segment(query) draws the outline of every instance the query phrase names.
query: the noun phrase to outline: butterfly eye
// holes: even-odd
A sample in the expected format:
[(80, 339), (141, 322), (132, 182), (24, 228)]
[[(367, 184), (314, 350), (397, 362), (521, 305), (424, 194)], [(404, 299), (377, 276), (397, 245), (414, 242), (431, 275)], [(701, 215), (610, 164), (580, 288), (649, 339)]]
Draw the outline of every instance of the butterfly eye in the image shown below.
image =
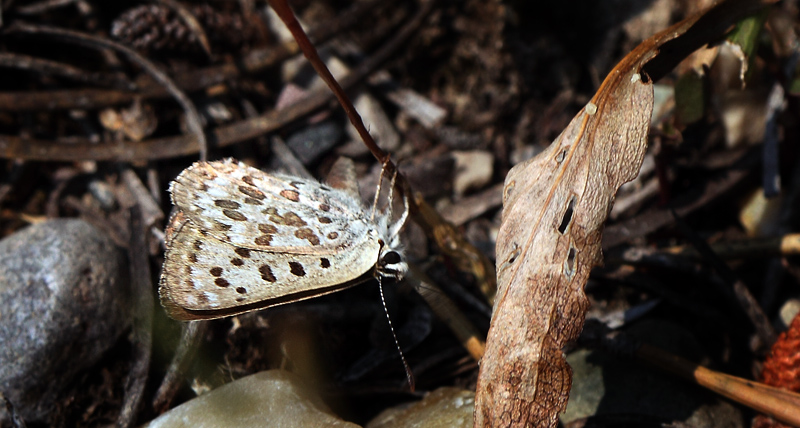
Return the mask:
[(395, 264), (401, 262), (401, 257), (398, 252), (393, 251), (389, 251), (391, 252), (386, 253), (383, 258), (383, 263), (386, 265)]

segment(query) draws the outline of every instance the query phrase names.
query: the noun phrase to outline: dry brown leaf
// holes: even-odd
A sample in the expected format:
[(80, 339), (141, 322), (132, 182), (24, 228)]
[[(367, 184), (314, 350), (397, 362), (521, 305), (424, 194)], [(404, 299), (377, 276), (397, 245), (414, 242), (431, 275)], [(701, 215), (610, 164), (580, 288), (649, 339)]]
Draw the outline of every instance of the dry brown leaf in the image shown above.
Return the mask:
[(480, 374), (476, 407), (476, 426), (502, 426), (555, 425), (558, 414), (565, 406), (571, 384), (571, 371), (562, 355), (562, 347), (580, 333), (588, 303), (583, 290), (591, 269), (601, 261), (600, 243), (603, 226), (619, 186), (635, 177), (643, 160), (653, 103), (653, 90), (650, 81), (643, 81), (640, 72), (641, 62), (625, 59), (612, 72), (590, 103), (584, 107), (548, 149), (535, 158), (512, 168), (505, 181), (503, 222), (497, 239), (498, 297), (487, 343), (487, 354), (494, 351), (499, 359), (484, 359)]
[[(562, 346), (576, 338), (582, 329), (588, 302), (583, 290), (591, 269), (600, 263), (602, 229), (619, 186), (635, 177), (643, 160), (653, 103), (652, 81), (641, 69), (664, 48), (665, 52), (647, 67), (659, 77), (678, 58), (683, 57), (707, 41), (701, 39), (721, 35), (728, 23), (745, 8), (730, 7), (748, 2), (734, 0), (703, 15), (694, 16), (648, 39), (631, 52), (613, 69), (589, 104), (583, 108), (550, 147), (538, 156), (513, 168), (505, 180), (503, 219), (497, 240), (498, 292), (477, 388), (474, 427), (556, 426), (559, 411), (564, 411), (571, 385), (572, 372), (563, 355)], [(751, 1), (748, 7), (760, 3)]]
[(565, 406), (571, 384), (571, 371), (562, 355), (562, 347), (580, 333), (588, 303), (583, 288), (591, 270), (601, 259), (600, 243), (603, 226), (619, 186), (635, 177), (643, 159), (653, 102), (652, 83), (641, 79), (639, 63), (623, 62), (611, 74), (592, 101), (576, 117), (548, 149), (534, 159), (514, 167), (509, 173), (505, 181), (503, 221), (497, 239), (498, 297), (487, 342), (487, 355), (492, 352), (499, 358), (482, 360), (476, 407), (476, 426), (533, 426), (555, 425), (558, 413)]

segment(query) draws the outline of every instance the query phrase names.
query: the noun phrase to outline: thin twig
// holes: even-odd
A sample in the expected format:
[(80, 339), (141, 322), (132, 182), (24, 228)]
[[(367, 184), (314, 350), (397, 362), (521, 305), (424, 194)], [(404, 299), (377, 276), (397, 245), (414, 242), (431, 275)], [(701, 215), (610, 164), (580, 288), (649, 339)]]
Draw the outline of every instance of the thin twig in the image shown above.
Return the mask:
[(79, 32), (51, 27), (28, 24), (17, 21), (6, 30), (10, 33), (39, 34), (75, 42), (93, 48), (101, 48), (112, 49), (122, 53), (145, 70), (152, 78), (165, 87), (181, 106), (186, 114), (187, 125), (192, 134), (199, 150), (201, 160), (206, 160), (208, 148), (199, 114), (191, 100), (174, 83), (167, 74), (162, 71), (153, 63), (128, 47), (110, 40)]
[[(672, 203), (678, 215), (686, 216), (706, 206), (742, 182), (749, 175), (748, 164), (759, 159), (758, 150), (750, 149), (741, 154), (733, 163), (737, 163), (738, 168), (728, 168), (722, 175), (699, 187), (698, 191), (690, 190), (682, 193), (686, 195), (701, 194), (696, 197), (678, 199)], [(606, 227), (604, 232), (602, 245), (605, 251), (630, 239), (643, 236), (673, 223), (674, 219), (668, 207), (653, 207), (630, 219)]]
[(79, 0), (47, 0), (38, 2), (23, 6), (18, 7), (14, 9), (14, 12), (24, 15), (36, 15), (52, 11), (53, 9), (60, 8), (71, 5), (77, 2)]
[[(362, 140), (379, 162), (383, 164), (388, 161), (388, 154), (379, 147), (366, 129), (360, 116), (347, 95), (319, 56), (317, 51), (300, 25), (291, 9), (285, 0), (269, 0), (270, 5), (291, 32), (306, 57), (337, 98), (341, 106), (345, 111), (351, 123), (357, 131)], [(388, 171), (387, 175), (391, 176), (395, 171)]]
[[(268, 0), (271, 6), (290, 30), (307, 58), (320, 76), (333, 92), (346, 112), (351, 123), (373, 155), (385, 168), (386, 175), (391, 176), (397, 173), (397, 182), (400, 195), (410, 195), (410, 187), (404, 176), (398, 172), (389, 155), (378, 146), (365, 127), (360, 116), (342, 88), (348, 79), (342, 79), (342, 85), (334, 78), (319, 56), (315, 48), (298, 22), (285, 0)], [(413, 30), (411, 25), (406, 25), (397, 36), (383, 47), (381, 51), (394, 51), (400, 43), (410, 36)], [(433, 5), (434, 1), (423, 1), (419, 9), (425, 13), (417, 13), (409, 24), (414, 24), (413, 29), (421, 24), (422, 20)], [(381, 55), (377, 53), (370, 59), (384, 59), (389, 55)], [(416, 211), (416, 205), (412, 202), (411, 207), (412, 211)], [(373, 65), (377, 66), (381, 62), (377, 62)]]
[(185, 376), (189, 366), (193, 362), (196, 351), (207, 329), (209, 323), (206, 321), (192, 321), (194, 322), (182, 323), (183, 330), (181, 339), (169, 367), (153, 400), (153, 407), (158, 413), (162, 413), (168, 409), (172, 400), (177, 393)]
[(409, 273), (407, 277), (417, 291), (425, 300), (437, 316), (446, 323), (461, 344), (476, 361), (480, 361), (485, 351), (485, 344), (484, 335), (476, 329), (450, 298), (419, 268), (413, 264), (409, 264)]
[(673, 211), (678, 229), (684, 236), (714, 269), (721, 278), (731, 287), (740, 307), (753, 325), (762, 347), (769, 346), (777, 339), (777, 335), (768, 318), (745, 284), (735, 274), (713, 251), (707, 242), (703, 240)]
[[(167, 97), (171, 95), (162, 87), (149, 79), (138, 83), (139, 92), (130, 92), (107, 90), (77, 89), (13, 92), (0, 92), (0, 103), (5, 111), (38, 111), (44, 109), (54, 110), (75, 109), (95, 109), (132, 102), (134, 98), (147, 99)], [(243, 74), (258, 74), (291, 56), (299, 53), (296, 43), (251, 50), (241, 58), (231, 63), (210, 66), (202, 69), (194, 69), (176, 73), (172, 80), (185, 92), (199, 91), (203, 89), (239, 78)], [(329, 22), (325, 23), (312, 31), (310, 37), (318, 43), (325, 42), (340, 32), (363, 20), (366, 13), (382, 1), (373, 0), (366, 2), (358, 2)], [(381, 28), (379, 33), (389, 34), (395, 32), (390, 28)]]
[(2, 52), (0, 55), (0, 67), (13, 68), (32, 71), (47, 75), (57, 76), (83, 82), (90, 82), (97, 85), (104, 85), (117, 88), (131, 90), (135, 89), (135, 85), (131, 82), (110, 74), (96, 73), (91, 72), (60, 62), (19, 54)]
[[(162, 159), (190, 155), (197, 152), (198, 148), (192, 136), (180, 136), (137, 142), (127, 141), (124, 145), (114, 144), (97, 144), (82, 140), (71, 140), (69, 144), (57, 144), (53, 141), (29, 139), (24, 139), (14, 136), (0, 135), (0, 158), (15, 158), (29, 160), (63, 161), (78, 160), (106, 160), (129, 161)], [(269, 133), (320, 108), (329, 102), (333, 97), (328, 89), (312, 91), (304, 98), (291, 106), (284, 109), (270, 111), (258, 117), (245, 120), (214, 130), (212, 134), (218, 148), (234, 144)], [(361, 81), (381, 64), (411, 36), (421, 24), (430, 11), (430, 2), (426, 2), (424, 7), (420, 8), (411, 20), (371, 57), (364, 61), (341, 80), (342, 87), (348, 88)]]

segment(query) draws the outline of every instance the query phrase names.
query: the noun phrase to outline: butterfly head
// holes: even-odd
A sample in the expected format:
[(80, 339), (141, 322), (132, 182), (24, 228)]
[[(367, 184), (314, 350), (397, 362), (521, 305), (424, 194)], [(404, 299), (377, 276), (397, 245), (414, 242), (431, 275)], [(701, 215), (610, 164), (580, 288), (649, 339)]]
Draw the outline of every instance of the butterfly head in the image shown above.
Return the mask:
[(379, 275), (385, 278), (392, 278), (396, 281), (402, 280), (408, 270), (408, 266), (405, 260), (404, 253), (401, 248), (393, 249), (387, 247), (381, 250), (377, 266), (377, 271)]
[[(396, 223), (390, 225), (392, 200), (390, 192), (389, 201), (389, 212), (384, 215), (379, 216), (377, 220), (378, 226), (378, 233), (382, 236), (379, 240), (381, 246), (377, 264), (377, 274), (384, 278), (392, 278), (396, 281), (402, 280), (405, 276), (408, 270), (408, 265), (406, 261), (404, 249), (400, 241), (400, 231), (404, 225), (408, 215), (408, 202), (407, 197), (402, 198), (405, 208), (402, 214)], [(394, 183), (394, 178), (392, 181), (392, 188)]]
[[(404, 249), (400, 242), (399, 235), (395, 235), (390, 238), (384, 239), (378, 239), (381, 246), (376, 267), (377, 274), (384, 278), (391, 278), (398, 282), (403, 279), (408, 270), (408, 265), (406, 261)], [(384, 232), (383, 237), (390, 237), (388, 225), (384, 225), (383, 230)]]

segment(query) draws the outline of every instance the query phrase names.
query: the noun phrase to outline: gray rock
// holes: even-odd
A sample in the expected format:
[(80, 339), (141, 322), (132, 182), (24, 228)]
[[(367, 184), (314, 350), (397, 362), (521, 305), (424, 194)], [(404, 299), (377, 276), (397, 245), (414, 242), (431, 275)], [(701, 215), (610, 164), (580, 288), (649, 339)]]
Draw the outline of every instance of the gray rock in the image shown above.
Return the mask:
[(167, 427), (216, 428), (235, 427), (239, 428), (260, 427), (302, 428), (306, 427), (325, 428), (358, 428), (358, 425), (344, 421), (331, 414), (320, 398), (303, 385), (297, 376), (285, 371), (271, 370), (244, 377), (191, 400), (165, 413), (149, 423), (143, 428), (154, 428)]
[[(14, 405), (21, 416), (28, 422), (36, 421), (47, 422), (51, 412), (55, 411), (62, 395), (67, 392), (77, 374), (96, 363), (130, 323), (126, 311), (127, 283), (119, 276), (124, 258), (108, 237), (84, 221), (69, 219), (48, 221), (28, 227), (0, 241), (0, 344), (0, 390)], [(0, 423), (7, 417), (3, 409), (0, 413)]]

